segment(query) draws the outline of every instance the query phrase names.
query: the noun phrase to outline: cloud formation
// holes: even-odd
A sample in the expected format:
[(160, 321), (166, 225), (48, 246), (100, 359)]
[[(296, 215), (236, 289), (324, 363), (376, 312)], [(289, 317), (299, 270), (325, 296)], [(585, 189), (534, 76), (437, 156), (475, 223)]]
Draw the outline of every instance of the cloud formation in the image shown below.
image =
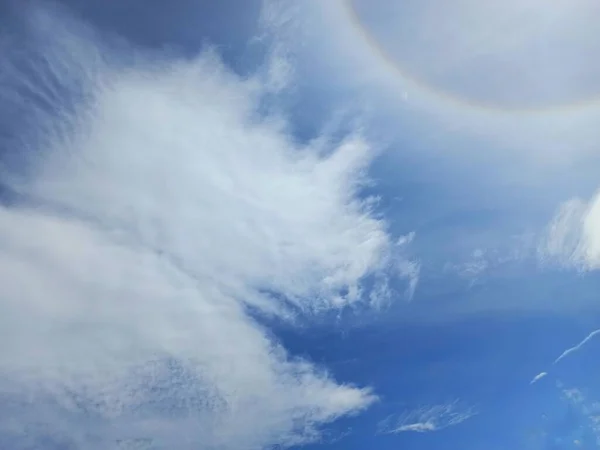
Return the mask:
[[(325, 138), (301, 145), (288, 134), (284, 118), (257, 114), (263, 92), (273, 89), (268, 77), (238, 78), (210, 51), (190, 62), (130, 53), (124, 62), (93, 41), (91, 30), (73, 32), (66, 18), (36, 9), (28, 19), (32, 39), (31, 54), (9, 53), (2, 63), (5, 74), (14, 74), (2, 87), (3, 105), (19, 106), (29, 117), (28, 127), (10, 143), (27, 169), (18, 173), (8, 162), (2, 165), (3, 183), (14, 200), (0, 207), (0, 282), (4, 289), (0, 304), (0, 397), (12, 420), (0, 420), (0, 431), (12, 448), (41, 441), (84, 448), (163, 448), (256, 449), (275, 444), (287, 446), (317, 439), (319, 426), (368, 407), (377, 398), (370, 389), (338, 383), (324, 371), (303, 360), (292, 359), (247, 312), (290, 319), (295, 314), (309, 315), (366, 301), (381, 301), (390, 295), (389, 278), (408, 276), (410, 290), (414, 290), (415, 266), (401, 258), (403, 244), (389, 237), (385, 223), (373, 214), (373, 200), (359, 195), (373, 152), (367, 142), (353, 135), (335, 146)], [(25, 57), (29, 71), (16, 63)]]
[(594, 270), (600, 268), (600, 194), (596, 193), (589, 202), (576, 197), (562, 204), (549, 225), (540, 246), (540, 256), (545, 260), (567, 266), (574, 267), (584, 270)]
[[(555, 365), (562, 361), (565, 358), (581, 350), (584, 346), (598, 335), (600, 334), (600, 328), (591, 332), (581, 341), (576, 345), (565, 350), (554, 360), (553, 365)], [(546, 372), (542, 372), (537, 375), (531, 380), (530, 384), (534, 384), (549, 374)]]
[(534, 384), (541, 380), (543, 378), (547, 376), (549, 374), (546, 372), (540, 372), (540, 373), (533, 377), (534, 378), (530, 381), (530, 385)]
[(569, 348), (562, 353), (553, 363), (556, 364), (566, 357), (575, 352), (579, 350), (587, 343), (595, 337), (595, 336), (600, 334), (600, 329), (593, 331), (586, 336), (581, 342), (574, 346)]
[(450, 403), (437, 405), (429, 405), (420, 407), (414, 410), (405, 412), (398, 416), (391, 416), (387, 418), (379, 424), (379, 432), (385, 434), (395, 434), (405, 432), (414, 432), (423, 433), (437, 431), (452, 426), (457, 425), (467, 420), (478, 413), (471, 407), (465, 407), (458, 399)]

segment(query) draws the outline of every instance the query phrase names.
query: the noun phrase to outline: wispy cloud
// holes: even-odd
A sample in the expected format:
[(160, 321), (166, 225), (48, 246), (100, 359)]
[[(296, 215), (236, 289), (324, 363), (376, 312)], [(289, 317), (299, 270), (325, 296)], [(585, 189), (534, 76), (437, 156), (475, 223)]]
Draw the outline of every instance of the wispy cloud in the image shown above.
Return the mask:
[[(557, 357), (553, 363), (555, 365), (562, 361), (565, 358), (574, 353), (578, 351), (596, 336), (600, 334), (600, 329), (593, 331), (586, 336), (581, 342), (574, 346), (567, 349)], [(541, 379), (549, 374), (546, 372), (542, 372), (537, 375), (531, 380), (530, 384), (534, 384)]]
[(533, 377), (533, 378), (530, 383), (530, 384), (534, 384), (541, 380), (543, 378), (547, 376), (549, 374), (546, 372), (542, 372)]
[(577, 408), (582, 415), (584, 420), (583, 426), (589, 429), (597, 439), (600, 438), (600, 402), (590, 400), (582, 390), (576, 387), (566, 388), (561, 383), (558, 387), (562, 389), (562, 396), (565, 401)]
[(600, 268), (600, 194), (596, 194), (591, 200), (587, 201), (577, 198), (572, 199), (562, 204), (548, 227), (540, 245), (539, 254), (543, 261), (558, 263), (565, 266), (578, 268), (584, 270), (592, 270)]
[[(369, 299), (362, 280), (373, 275), (385, 285), (390, 276), (406, 275), (414, 279), (383, 221), (371, 214), (372, 202), (357, 195), (373, 153), (367, 142), (352, 136), (336, 147), (324, 140), (301, 146), (289, 136), (283, 118), (258, 116), (255, 111), (269, 80), (237, 78), (210, 52), (193, 61), (165, 62), (135, 54), (134, 63), (114, 62), (97, 44), (70, 32), (67, 20), (38, 10), (29, 22), (38, 53), (27, 55), (35, 73), (22, 72), (9, 82), (20, 89), (1, 93), (33, 118), (17, 139), (14, 150), (27, 160), (27, 175), (17, 177), (10, 166), (2, 166), (6, 183), (20, 201), (0, 208), (0, 282), (4, 291), (0, 303), (0, 391), (16, 420), (0, 424), (15, 439), (49, 438), (81, 448), (104, 448), (112, 442), (152, 442), (162, 448), (244, 449), (297, 444), (318, 438), (319, 425), (367, 408), (376, 398), (371, 389), (340, 384), (308, 362), (290, 358), (247, 313), (248, 306), (261, 314), (287, 317), (295, 311), (307, 315)], [(15, 70), (9, 53), (2, 61), (3, 68)]]
[(415, 432), (422, 433), (436, 431), (452, 426), (457, 425), (467, 420), (477, 414), (474, 408), (465, 405), (458, 400), (446, 404), (422, 406), (416, 409), (404, 412), (398, 416), (391, 416), (380, 422), (378, 428), (380, 433), (387, 434), (395, 434), (403, 432)]
[(569, 348), (562, 353), (554, 362), (554, 364), (556, 364), (566, 357), (575, 352), (576, 352), (582, 348), (583, 346), (597, 335), (600, 334), (600, 329), (599, 329), (592, 332), (578, 344), (576, 346)]

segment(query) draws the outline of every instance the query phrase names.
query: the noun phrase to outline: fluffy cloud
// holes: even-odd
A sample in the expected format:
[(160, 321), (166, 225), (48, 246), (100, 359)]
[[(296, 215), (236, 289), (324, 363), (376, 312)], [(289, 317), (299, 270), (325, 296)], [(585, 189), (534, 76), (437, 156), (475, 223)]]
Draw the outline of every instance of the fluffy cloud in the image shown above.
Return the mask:
[(370, 389), (340, 384), (308, 362), (291, 358), (247, 312), (289, 318), (296, 314), (310, 314), (388, 295), (389, 276), (407, 276), (416, 282), (414, 266), (398, 256), (404, 242), (395, 243), (387, 233), (386, 224), (372, 213), (373, 200), (362, 198), (359, 191), (373, 153), (366, 141), (351, 136), (335, 146), (325, 138), (299, 145), (287, 131), (283, 118), (260, 116), (257, 112), (262, 93), (274, 87), (262, 78), (241, 79), (226, 69), (214, 54), (206, 53), (192, 61), (174, 61), (137, 55), (125, 64), (88, 38), (71, 32), (64, 19), (38, 11), (30, 17), (34, 54), (25, 54), (26, 66), (12, 63), (23, 60), (23, 53), (3, 60), (4, 73), (16, 75), (3, 85), (2, 99), (26, 112), (29, 121), (11, 145), (28, 169), (17, 177), (14, 166), (2, 166), (6, 187), (17, 200), (0, 207), (0, 281), (3, 293), (0, 302), (0, 399), (13, 420), (0, 420), (0, 431), (12, 449), (41, 442), (92, 448), (157, 448), (256, 449), (275, 444), (290, 445), (318, 438), (319, 426), (368, 407), (376, 398)]

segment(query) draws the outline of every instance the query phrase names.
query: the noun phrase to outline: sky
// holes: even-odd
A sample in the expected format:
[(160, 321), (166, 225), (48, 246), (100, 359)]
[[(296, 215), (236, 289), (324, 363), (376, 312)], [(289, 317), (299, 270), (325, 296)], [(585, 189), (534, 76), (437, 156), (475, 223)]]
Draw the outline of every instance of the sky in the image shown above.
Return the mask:
[(598, 192), (600, 91), (598, 51), (600, 8), (594, 0), (421, 1), (347, 0), (288, 2), (277, 0), (174, 1), (6, 0), (0, 3), (0, 317), (0, 449), (196, 449), (203, 450), (324, 449), (505, 450), (600, 448), (600, 388), (596, 355), (600, 349), (600, 277), (600, 196)]

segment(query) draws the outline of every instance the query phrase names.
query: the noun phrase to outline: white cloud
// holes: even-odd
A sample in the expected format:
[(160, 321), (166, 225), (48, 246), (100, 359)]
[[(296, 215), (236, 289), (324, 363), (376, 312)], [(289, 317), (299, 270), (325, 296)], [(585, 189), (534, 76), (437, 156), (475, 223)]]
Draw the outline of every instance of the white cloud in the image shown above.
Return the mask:
[(546, 372), (541, 372), (535, 376), (530, 382), (530, 384), (534, 384), (541, 380), (543, 378), (547, 376), (549, 374)]
[(582, 347), (596, 336), (600, 334), (600, 328), (589, 333), (581, 342), (574, 346), (569, 348), (562, 353), (553, 363), (556, 364), (566, 357), (575, 352), (579, 351)]
[(540, 245), (539, 254), (543, 261), (554, 262), (567, 266), (576, 267), (583, 270), (594, 270), (600, 268), (600, 193), (597, 193), (589, 202), (576, 198), (562, 204), (555, 216), (549, 225)]
[[(317, 144), (300, 145), (288, 134), (281, 118), (260, 118), (254, 113), (264, 85), (260, 78), (241, 79), (229, 72), (212, 53), (190, 62), (158, 62), (137, 54), (133, 65), (112, 64), (100, 47), (70, 32), (63, 19), (37, 11), (31, 22), (41, 53), (31, 59), (39, 73), (11, 80), (29, 93), (13, 99), (31, 113), (33, 128), (25, 130), (15, 151), (29, 157), (29, 176), (5, 179), (23, 201), (0, 209), (0, 281), (3, 293), (0, 303), (0, 393), (15, 403), (12, 422), (0, 421), (0, 429), (18, 439), (34, 439), (39, 434), (87, 448), (103, 448), (118, 440), (123, 448), (137, 448), (148, 442), (163, 448), (256, 449), (271, 445), (291, 445), (318, 438), (318, 426), (367, 408), (376, 398), (370, 389), (340, 384), (308, 362), (291, 359), (248, 314), (247, 306), (261, 313), (289, 317), (295, 310), (307, 315), (369, 299), (361, 281), (372, 274), (387, 287), (387, 274), (402, 275), (410, 265), (397, 255), (401, 248), (388, 235), (385, 223), (371, 215), (371, 201), (360, 199), (358, 191), (373, 153), (368, 144), (354, 136), (334, 148), (321, 138)], [(39, 98), (51, 100), (50, 110), (35, 106)], [(64, 105), (66, 92), (78, 103), (72, 109)], [(387, 291), (379, 289), (377, 300)]]
[[(572, 347), (568, 348), (564, 351), (554, 360), (553, 364), (555, 365), (562, 361), (565, 358), (581, 350), (584, 346), (598, 335), (600, 334), (600, 328), (591, 332), (581, 341), (576, 345)], [(542, 372), (537, 375), (531, 380), (530, 384), (534, 384), (549, 374), (546, 372)]]
[(395, 434), (403, 432), (417, 432), (422, 433), (436, 431), (452, 426), (457, 425), (467, 420), (477, 414), (474, 408), (464, 406), (460, 401), (456, 400), (450, 403), (437, 405), (429, 405), (420, 407), (414, 410), (405, 412), (398, 416), (391, 416), (387, 418), (379, 424), (379, 429), (380, 433), (389, 434)]

